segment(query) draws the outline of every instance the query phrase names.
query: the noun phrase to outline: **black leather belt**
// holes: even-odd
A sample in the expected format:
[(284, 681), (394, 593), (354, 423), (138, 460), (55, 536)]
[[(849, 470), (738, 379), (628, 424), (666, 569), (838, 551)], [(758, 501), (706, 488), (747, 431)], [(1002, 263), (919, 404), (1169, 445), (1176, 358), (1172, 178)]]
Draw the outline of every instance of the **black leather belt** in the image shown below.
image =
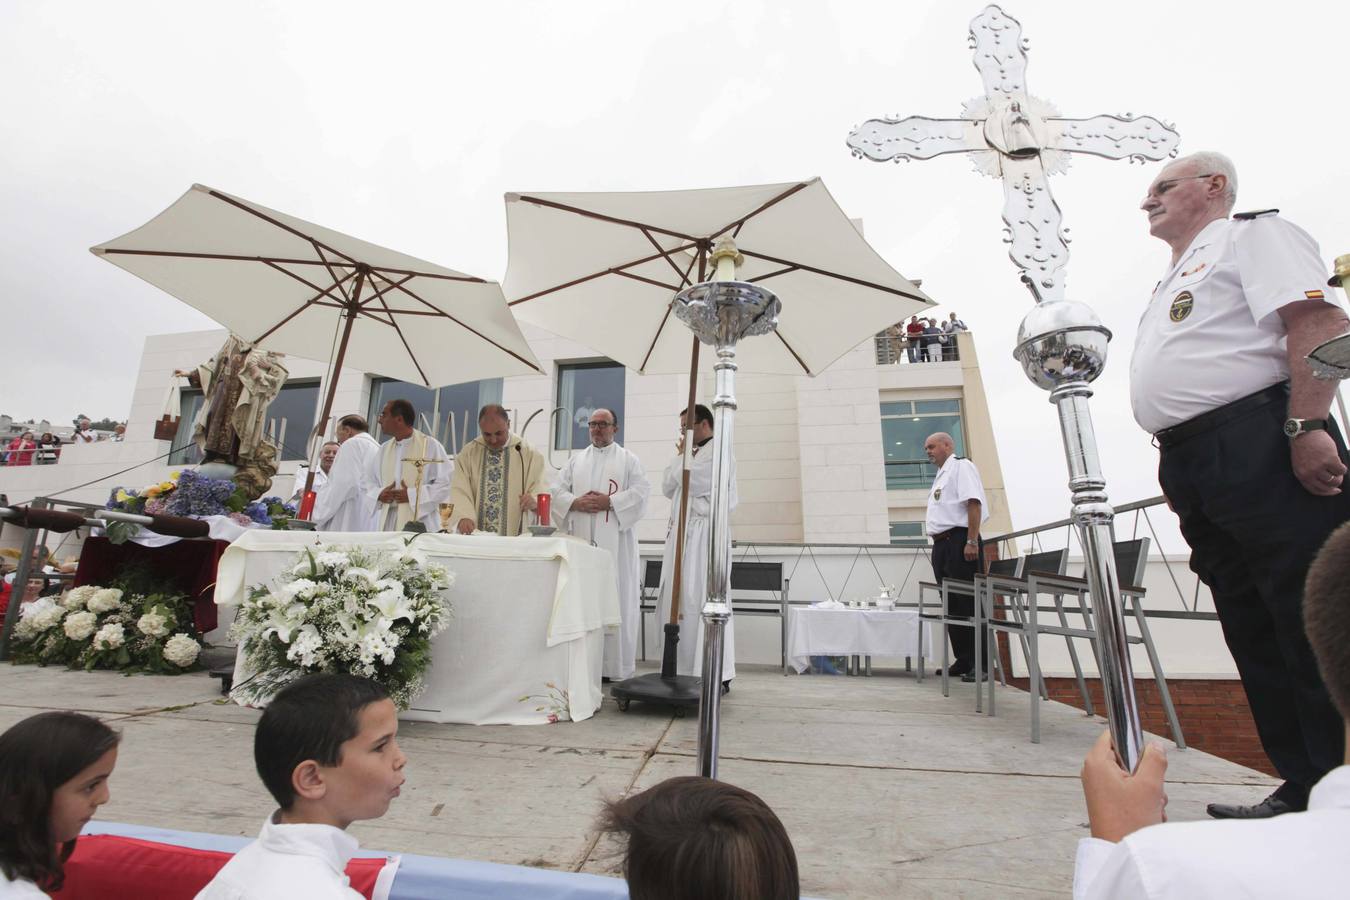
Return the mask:
[(932, 536), (931, 539), (935, 544), (940, 541), (956, 536), (956, 532), (968, 532), (968, 527), (958, 526), (941, 532)]
[(1289, 394), (1289, 382), (1279, 382), (1261, 391), (1234, 401), (1155, 434), (1158, 445), (1164, 448), (1172, 447), (1194, 436), (1212, 430), (1270, 404), (1281, 401), (1287, 401)]

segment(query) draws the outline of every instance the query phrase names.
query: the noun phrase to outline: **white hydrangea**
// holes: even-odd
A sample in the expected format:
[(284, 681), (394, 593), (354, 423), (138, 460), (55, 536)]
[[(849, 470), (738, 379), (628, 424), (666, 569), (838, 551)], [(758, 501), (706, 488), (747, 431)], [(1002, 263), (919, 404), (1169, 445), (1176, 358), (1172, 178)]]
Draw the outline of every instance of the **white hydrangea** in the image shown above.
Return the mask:
[(287, 659), (307, 668), (315, 665), (321, 660), (323, 643), (323, 639), (315, 626), (308, 623), (299, 629), (289, 647), (287, 651)]
[(287, 598), (306, 598), (312, 595), (318, 586), (314, 581), (306, 578), (299, 578), (283, 586), (280, 591), (283, 596)]
[(163, 650), (163, 657), (169, 662), (182, 668), (190, 667), (196, 660), (201, 648), (197, 642), (183, 633), (179, 633), (168, 639), (165, 643)]
[(64, 627), (65, 634), (73, 640), (83, 640), (89, 637), (94, 632), (97, 622), (97, 617), (93, 612), (81, 611), (71, 613), (65, 618)]
[(125, 633), (122, 623), (108, 623), (101, 627), (95, 635), (93, 642), (95, 649), (102, 650), (112, 650), (121, 647), (125, 642)]
[(118, 608), (123, 594), (121, 590), (113, 588), (97, 589), (87, 601), (87, 608), (92, 612), (99, 614), (110, 612)]
[(160, 637), (168, 633), (168, 621), (166, 617), (158, 613), (152, 611), (141, 616), (137, 622), (137, 628), (141, 633), (151, 637)]
[(90, 598), (100, 589), (96, 586), (88, 585), (74, 588), (66, 593), (60, 600), (61, 605), (68, 610), (76, 610), (83, 609)]
[(51, 597), (41, 597), (33, 602), (20, 607), (20, 617), (14, 628), (14, 638), (23, 641), (28, 641), (57, 624), (67, 611)]

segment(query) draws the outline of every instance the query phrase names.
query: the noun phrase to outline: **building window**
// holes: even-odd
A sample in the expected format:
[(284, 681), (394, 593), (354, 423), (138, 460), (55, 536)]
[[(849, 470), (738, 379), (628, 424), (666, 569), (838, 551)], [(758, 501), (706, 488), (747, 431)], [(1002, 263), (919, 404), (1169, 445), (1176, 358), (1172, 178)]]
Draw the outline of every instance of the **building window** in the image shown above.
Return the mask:
[(965, 456), (965, 449), (960, 400), (956, 399), (939, 400), (885, 401), (881, 403), (881, 420), (887, 490), (924, 489), (930, 486), (936, 474), (936, 468), (928, 462), (923, 446), (928, 436), (936, 432), (947, 432), (952, 436), (956, 455)]
[(926, 546), (928, 540), (924, 530), (925, 526), (924, 522), (891, 522), (889, 527), (890, 533), (890, 544), (900, 546)]
[(624, 415), (625, 369), (621, 364), (605, 361), (599, 362), (558, 365), (558, 377), (556, 406), (564, 409), (557, 419), (554, 437), (554, 449), (563, 450), (583, 448), (589, 444), (588, 420), (596, 408), (610, 409), (621, 424)]
[[(319, 395), (319, 382), (314, 380), (287, 382), (268, 408), (265, 415), (265, 433), (282, 443), (279, 460), (306, 460), (308, 438), (315, 425)], [(200, 411), (204, 402), (202, 390), (184, 387), (180, 394), (180, 419), (168, 465), (195, 465), (203, 462), (202, 452), (192, 440), (193, 422)]]
[(405, 399), (411, 402), (417, 414), (416, 428), (432, 435), (441, 442), (449, 455), (454, 456), (464, 445), (478, 436), (477, 419), (478, 410), (485, 404), (502, 402), (503, 380), (499, 378), (468, 382), (432, 389), (421, 385), (390, 379), (373, 379), (367, 418), (377, 439), (382, 436), (375, 420), (385, 403), (394, 399)]

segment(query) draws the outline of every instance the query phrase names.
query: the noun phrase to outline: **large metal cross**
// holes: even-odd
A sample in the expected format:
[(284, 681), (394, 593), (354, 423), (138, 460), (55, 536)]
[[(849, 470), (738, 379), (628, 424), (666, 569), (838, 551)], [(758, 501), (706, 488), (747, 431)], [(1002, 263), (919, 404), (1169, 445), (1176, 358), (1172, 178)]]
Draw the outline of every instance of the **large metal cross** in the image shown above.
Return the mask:
[[(1179, 137), (1173, 128), (1151, 117), (1099, 115), (1088, 119), (1061, 118), (1051, 105), (1026, 93), (1026, 48), (1019, 23), (992, 4), (974, 18), (969, 29), (976, 67), (984, 79), (987, 94), (967, 102), (961, 119), (942, 120), (923, 117), (871, 120), (850, 134), (848, 143), (856, 156), (877, 160), (926, 159), (949, 153), (971, 153), (978, 171), (1003, 179), (1005, 196), (1003, 215), (1011, 256), (1038, 302), (1021, 324), (1015, 355), (1033, 382), (1049, 391), (1059, 415), (1072, 491), (1072, 517), (1079, 530), (1094, 613), (1097, 653), (1113, 743), (1123, 764), (1133, 772), (1142, 754), (1142, 735), (1114, 552), (1113, 510), (1107, 495), (1088, 404), (1092, 382), (1103, 370), (1110, 333), (1089, 306), (1064, 298), (1064, 272), (1069, 254), (1059, 209), (1049, 191), (1047, 176), (1067, 168), (1070, 153), (1085, 153), (1114, 159), (1159, 160), (1175, 155)], [(1038, 704), (1032, 704), (1033, 741), (1039, 734)], [(1028, 661), (1033, 692), (1039, 676), (1033, 659)], [(978, 650), (975, 662), (978, 676), (981, 659)], [(995, 703), (991, 680), (989, 704)]]
[(1005, 235), (1013, 262), (1024, 272), (1037, 300), (1063, 299), (1064, 270), (1070, 253), (1061, 227), (1061, 213), (1050, 192), (1046, 176), (1067, 170), (1070, 154), (1081, 153), (1107, 158), (1157, 161), (1175, 155), (1179, 137), (1174, 128), (1151, 116), (1099, 115), (1081, 120), (1061, 117), (1052, 105), (1029, 94), (1026, 89), (1027, 43), (1022, 37), (1020, 23), (992, 4), (971, 21), (969, 37), (975, 65), (985, 84), (985, 95), (966, 102), (960, 119), (920, 117), (870, 119), (851, 133), (847, 141), (855, 156), (878, 161), (923, 160), (950, 153), (970, 153), (979, 172), (1003, 179)]

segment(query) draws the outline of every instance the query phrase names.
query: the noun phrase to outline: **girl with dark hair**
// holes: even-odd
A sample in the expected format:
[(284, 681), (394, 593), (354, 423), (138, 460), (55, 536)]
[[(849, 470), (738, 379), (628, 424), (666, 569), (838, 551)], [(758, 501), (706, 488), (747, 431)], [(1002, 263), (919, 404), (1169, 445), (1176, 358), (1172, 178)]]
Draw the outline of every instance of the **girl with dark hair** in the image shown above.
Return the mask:
[(64, 864), (74, 850), (76, 838), (99, 806), (109, 799), (108, 779), (116, 763), (119, 735), (97, 719), (78, 713), (62, 711), (39, 714), (19, 722), (0, 735), (0, 898), (46, 898), (45, 890), (59, 890), (64, 880)]

